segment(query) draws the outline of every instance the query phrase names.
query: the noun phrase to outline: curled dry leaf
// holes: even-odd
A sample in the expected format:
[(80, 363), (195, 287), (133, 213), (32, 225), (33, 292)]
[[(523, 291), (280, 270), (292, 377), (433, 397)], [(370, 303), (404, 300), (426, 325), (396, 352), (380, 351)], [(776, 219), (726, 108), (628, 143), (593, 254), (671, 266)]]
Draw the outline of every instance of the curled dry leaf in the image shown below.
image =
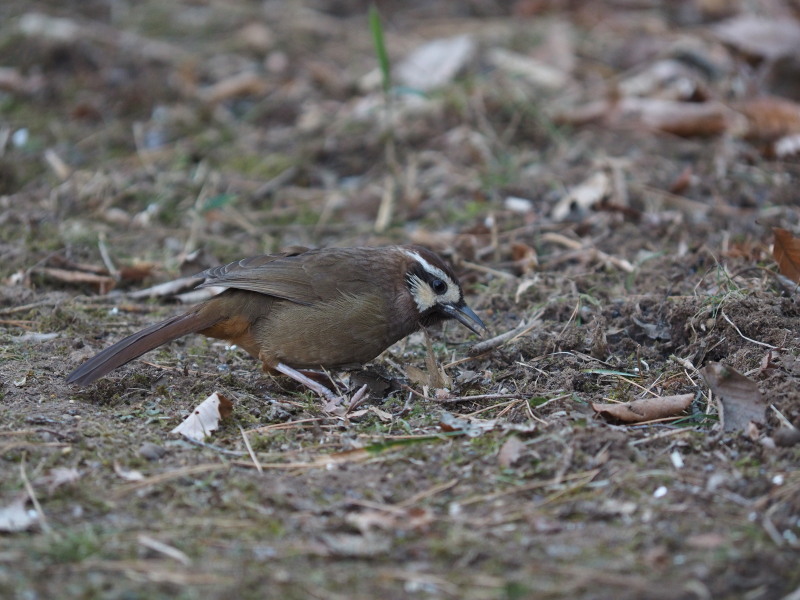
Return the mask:
[(468, 35), (460, 35), (449, 38), (441, 38), (425, 43), (414, 50), (404, 59), (398, 63), (395, 69), (395, 75), (398, 81), (411, 88), (422, 91), (429, 91), (447, 84), (462, 70), (475, 54), (477, 50), (477, 43), (474, 38)]
[(201, 441), (218, 428), (220, 420), (229, 416), (233, 407), (233, 403), (220, 393), (214, 392), (195, 408), (191, 415), (170, 432), (180, 434), (192, 440)]
[(60, 467), (56, 467), (44, 476), (38, 483), (44, 484), (47, 488), (48, 494), (51, 494), (60, 486), (73, 483), (79, 480), (80, 476), (80, 472), (76, 468)]
[(218, 82), (206, 89), (202, 91), (201, 96), (205, 101), (214, 104), (245, 96), (262, 96), (269, 90), (269, 85), (267, 81), (258, 74), (253, 72), (244, 72), (232, 76)]
[(511, 255), (515, 265), (524, 276), (534, 271), (538, 266), (538, 258), (536, 250), (532, 247), (524, 243), (518, 242), (511, 243)]
[(723, 431), (729, 432), (734, 431), (746, 432), (751, 422), (764, 422), (765, 408), (760, 391), (756, 382), (732, 369), (720, 363), (710, 363), (699, 371), (712, 391), (717, 395), (720, 401), (720, 416)]
[(749, 100), (740, 104), (737, 108), (747, 119), (747, 126), (742, 133), (745, 138), (753, 140), (770, 141), (782, 138), (788, 135), (800, 133), (800, 104), (785, 99), (773, 97), (763, 97)]
[(684, 137), (703, 137), (717, 135), (727, 131), (735, 118), (735, 113), (723, 104), (715, 101), (701, 102), (686, 102), (648, 98), (629, 97), (620, 102), (618, 109), (620, 116), (619, 121), (634, 122), (652, 129)]
[(512, 435), (505, 442), (502, 446), (498, 454), (498, 463), (503, 468), (510, 468), (520, 459), (521, 455), (525, 448), (525, 444), (516, 436)]
[(773, 230), (775, 236), (775, 240), (773, 248), (773, 256), (778, 265), (781, 274), (795, 282), (800, 284), (800, 238), (795, 237), (792, 233), (785, 229), (775, 227)]
[(11, 532), (25, 531), (38, 522), (38, 514), (33, 510), (29, 510), (26, 505), (28, 500), (27, 495), (22, 495), (9, 504), (0, 508), (0, 531)]
[(593, 410), (605, 418), (612, 419), (627, 423), (636, 423), (661, 419), (678, 416), (688, 408), (694, 397), (693, 393), (678, 395), (641, 399), (626, 403), (592, 403)]
[(684, 137), (707, 137), (721, 134), (731, 129), (747, 131), (746, 118), (718, 101), (688, 102), (656, 98), (626, 97), (618, 101), (608, 100), (596, 100), (574, 108), (557, 108), (552, 117), (554, 122), (578, 125), (599, 121), (603, 121), (611, 126), (628, 126), (635, 125)]
[(145, 479), (144, 475), (141, 471), (135, 470), (129, 470), (125, 469), (115, 460), (113, 464), (114, 471), (119, 477), (126, 481), (141, 481)]
[(575, 187), (554, 206), (551, 213), (552, 218), (557, 221), (562, 221), (572, 216), (582, 216), (611, 193), (611, 179), (604, 171), (598, 171), (582, 183)]

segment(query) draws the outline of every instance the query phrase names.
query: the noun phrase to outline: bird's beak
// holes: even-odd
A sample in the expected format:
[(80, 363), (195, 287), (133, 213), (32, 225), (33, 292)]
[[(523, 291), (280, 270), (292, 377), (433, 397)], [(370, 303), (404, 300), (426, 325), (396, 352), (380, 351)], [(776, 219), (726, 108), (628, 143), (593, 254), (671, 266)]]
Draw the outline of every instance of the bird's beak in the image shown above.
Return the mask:
[(486, 326), (474, 311), (465, 305), (457, 306), (450, 304), (444, 304), (440, 307), (447, 315), (457, 320), (462, 324), (481, 337), (482, 333), (475, 325), (486, 331)]

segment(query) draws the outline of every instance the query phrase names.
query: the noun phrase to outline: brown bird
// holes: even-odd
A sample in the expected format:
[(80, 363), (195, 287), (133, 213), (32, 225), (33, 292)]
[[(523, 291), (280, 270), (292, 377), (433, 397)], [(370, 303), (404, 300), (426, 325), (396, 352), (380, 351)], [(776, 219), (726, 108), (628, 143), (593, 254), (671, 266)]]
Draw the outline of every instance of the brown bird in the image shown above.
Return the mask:
[(390, 246), (319, 249), (297, 249), (287, 253), (255, 256), (202, 272), (196, 277), (205, 279), (199, 287), (221, 286), (228, 289), (184, 313), (150, 326), (110, 346), (85, 362), (67, 377), (67, 382), (85, 385), (157, 347), (190, 333), (198, 333), (237, 345), (262, 362), (265, 371), (284, 373), (323, 395), (332, 396), (330, 391), (296, 369), (342, 369), (356, 368), (373, 359), (392, 344), (420, 328), (448, 319), (455, 319), (477, 334), (485, 325), (465, 303), (460, 285), (452, 269), (430, 250), (414, 246)]

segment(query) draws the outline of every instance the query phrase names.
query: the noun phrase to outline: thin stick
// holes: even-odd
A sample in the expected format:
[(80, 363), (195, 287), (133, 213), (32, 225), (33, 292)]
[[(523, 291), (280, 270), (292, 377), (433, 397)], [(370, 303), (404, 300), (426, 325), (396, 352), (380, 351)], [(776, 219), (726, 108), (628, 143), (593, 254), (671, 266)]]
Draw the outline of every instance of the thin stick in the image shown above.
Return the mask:
[(36, 496), (34, 489), (27, 476), (25, 468), (25, 459), (24, 455), (20, 463), (20, 475), (26, 490), (30, 499), (33, 504), (38, 516), (43, 531), (48, 534), (52, 534), (52, 529), (49, 524), (42, 508)]
[(253, 450), (246, 433), (242, 427), (238, 425), (240, 431), (246, 448), (255, 466), (259, 473), (263, 473), (263, 469), (256, 455)]
[(742, 338), (752, 343), (772, 349), (778, 349), (778, 347), (762, 342), (752, 339), (744, 335), (728, 316), (727, 316), (723, 310), (721, 313), (723, 317), (736, 331)]
[(459, 479), (453, 479), (417, 493), (396, 505), (396, 506), (406, 508), (412, 506), (422, 500), (447, 490), (453, 487), (459, 483)]
[(119, 271), (114, 264), (112, 260), (106, 244), (106, 236), (104, 232), (100, 232), (98, 239), (98, 248), (104, 264), (108, 272), (115, 280), (119, 281), (120, 277)]
[(468, 350), (468, 354), (472, 357), (479, 355), (511, 342), (516, 339), (523, 336), (541, 324), (539, 317), (542, 311), (538, 311), (528, 322), (524, 322), (514, 329), (506, 332), (484, 341), (475, 344)]
[(475, 400), (498, 399), (507, 399), (516, 400), (525, 398), (523, 394), (488, 394), (468, 396), (464, 396), (449, 398), (434, 398), (423, 394), (406, 385), (401, 384), (401, 387), (419, 397), (429, 401), (444, 404)]

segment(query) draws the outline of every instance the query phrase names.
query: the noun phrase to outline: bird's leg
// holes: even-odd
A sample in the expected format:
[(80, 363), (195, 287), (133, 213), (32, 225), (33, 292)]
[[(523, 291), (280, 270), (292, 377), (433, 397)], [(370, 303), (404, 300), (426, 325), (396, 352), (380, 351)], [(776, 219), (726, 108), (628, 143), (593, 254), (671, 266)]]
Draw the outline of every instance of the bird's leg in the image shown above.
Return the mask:
[(330, 389), (297, 370), (294, 369), (283, 363), (278, 362), (277, 364), (271, 366), (272, 369), (281, 373), (304, 385), (321, 396), (328, 400), (335, 400), (337, 397)]

